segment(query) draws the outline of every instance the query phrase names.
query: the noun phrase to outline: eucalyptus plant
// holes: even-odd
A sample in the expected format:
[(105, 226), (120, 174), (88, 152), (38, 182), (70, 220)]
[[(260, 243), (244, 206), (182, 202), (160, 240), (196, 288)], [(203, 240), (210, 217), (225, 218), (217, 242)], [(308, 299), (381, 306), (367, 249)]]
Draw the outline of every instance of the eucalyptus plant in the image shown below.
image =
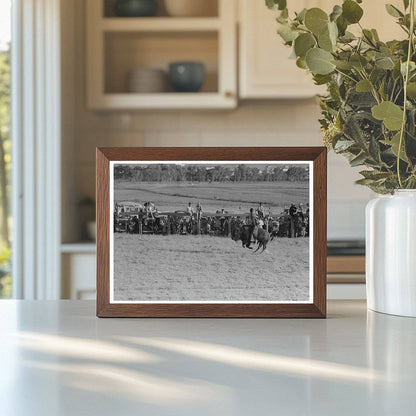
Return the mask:
[[(414, 0), (404, 0), (401, 8), (388, 4), (384, 7), (404, 32), (404, 40), (381, 41), (376, 30), (362, 27), (360, 22), (363, 15), (362, 0), (346, 0), (335, 6), (329, 14), (319, 8), (303, 9), (290, 18), (286, 0), (266, 0), (266, 5), (271, 9), (280, 11), (277, 21), (278, 25), (277, 31), (285, 43), (292, 48), (291, 57), (295, 58), (297, 66), (310, 72), (317, 85), (326, 85), (328, 94), (319, 97), (323, 117), (320, 121), (325, 143), (329, 148), (346, 157), (352, 166), (366, 166), (361, 172), (362, 178), (356, 182), (382, 194), (391, 193), (400, 188), (416, 189), (416, 68)], [(356, 36), (349, 30), (352, 25), (357, 25)]]

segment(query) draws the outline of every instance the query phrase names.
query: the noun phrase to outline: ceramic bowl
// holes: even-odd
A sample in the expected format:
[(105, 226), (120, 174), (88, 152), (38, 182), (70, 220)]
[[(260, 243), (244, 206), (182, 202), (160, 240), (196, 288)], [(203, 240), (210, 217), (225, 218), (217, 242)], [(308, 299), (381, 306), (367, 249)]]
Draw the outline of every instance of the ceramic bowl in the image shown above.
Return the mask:
[(115, 12), (116, 16), (123, 17), (149, 17), (157, 15), (158, 4), (158, 0), (117, 0), (115, 4)]
[(172, 87), (176, 92), (198, 92), (201, 88), (204, 82), (205, 78), (205, 68), (203, 63), (197, 62), (187, 62), (174, 62), (169, 65), (169, 80)]
[(130, 72), (128, 79), (128, 91), (134, 93), (161, 93), (167, 91), (167, 75), (165, 71), (158, 69), (144, 68), (140, 68)]

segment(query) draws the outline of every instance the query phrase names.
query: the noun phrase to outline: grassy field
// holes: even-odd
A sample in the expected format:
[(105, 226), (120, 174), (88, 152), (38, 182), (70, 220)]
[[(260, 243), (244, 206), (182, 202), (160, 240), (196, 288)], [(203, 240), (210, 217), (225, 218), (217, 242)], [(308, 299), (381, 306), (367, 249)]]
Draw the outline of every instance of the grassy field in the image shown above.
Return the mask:
[(136, 301), (144, 300), (241, 301), (308, 301), (309, 287), (309, 238), (292, 239), (280, 238), (272, 241), (265, 252), (260, 254), (241, 247), (241, 242), (236, 242), (229, 238), (191, 235), (133, 235), (117, 232), (114, 237), (114, 299), (121, 301), (131, 300)]
[(194, 206), (197, 202), (201, 202), (205, 212), (214, 212), (223, 208), (230, 212), (248, 212), (250, 207), (256, 207), (259, 202), (263, 203), (267, 209), (271, 208), (272, 212), (280, 213), (282, 208), (292, 203), (297, 204), (301, 203), (306, 204), (309, 199), (309, 182), (266, 182), (226, 183), (189, 182), (181, 183), (153, 183), (115, 182), (114, 201), (136, 201), (142, 203), (148, 201), (152, 201), (160, 211), (184, 210), (190, 201)]

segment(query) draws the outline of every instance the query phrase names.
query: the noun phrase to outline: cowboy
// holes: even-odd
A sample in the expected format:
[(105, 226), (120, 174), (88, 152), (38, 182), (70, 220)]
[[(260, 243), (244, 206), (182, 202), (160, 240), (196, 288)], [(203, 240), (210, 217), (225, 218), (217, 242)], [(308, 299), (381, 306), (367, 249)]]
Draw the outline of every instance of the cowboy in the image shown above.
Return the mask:
[(196, 205), (197, 220), (199, 221), (201, 219), (203, 208), (202, 210), (202, 206), (200, 202), (199, 201)]
[(300, 215), (298, 216), (302, 218), (302, 221), (304, 221), (303, 205), (301, 202), (299, 205), (298, 215)]
[(257, 209), (257, 214), (259, 218), (264, 218), (264, 207), (263, 207), (261, 202), (260, 201)]
[(289, 213), (292, 218), (294, 217), (297, 212), (297, 207), (292, 203), (289, 209)]
[(148, 218), (154, 218), (153, 211), (154, 213), (154, 206), (150, 201), (144, 204), (145, 208)]

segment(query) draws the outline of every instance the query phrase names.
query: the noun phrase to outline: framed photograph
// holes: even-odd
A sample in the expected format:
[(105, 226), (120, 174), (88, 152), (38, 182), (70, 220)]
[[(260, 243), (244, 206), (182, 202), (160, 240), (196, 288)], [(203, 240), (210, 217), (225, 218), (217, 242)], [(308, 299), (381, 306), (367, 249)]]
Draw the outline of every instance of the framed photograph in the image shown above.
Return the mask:
[(326, 147), (283, 147), (220, 148), (97, 148), (97, 317), (290, 317), (325, 318), (326, 309)]

